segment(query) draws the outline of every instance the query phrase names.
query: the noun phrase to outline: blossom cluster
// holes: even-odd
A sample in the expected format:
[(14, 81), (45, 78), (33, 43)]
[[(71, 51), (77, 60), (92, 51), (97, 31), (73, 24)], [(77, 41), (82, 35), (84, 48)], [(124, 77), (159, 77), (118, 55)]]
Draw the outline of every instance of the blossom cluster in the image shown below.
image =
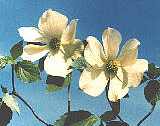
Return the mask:
[[(78, 19), (73, 19), (68, 25), (68, 18), (64, 15), (56, 11), (49, 9), (43, 13), (39, 20), (38, 24), (38, 28), (32, 27), (22, 27), (18, 29), (20, 36), (28, 43), (24, 47), (22, 56), (22, 59), (31, 61), (33, 62), (45, 56), (46, 56), (44, 63), (44, 69), (48, 75), (54, 76), (65, 77), (73, 71), (72, 66), (72, 62), (78, 58), (83, 56), (90, 67), (86, 67), (81, 74), (79, 81), (79, 86), (82, 91), (91, 96), (97, 96), (101, 94), (105, 89), (108, 84), (109, 88), (108, 94), (109, 100), (115, 102), (124, 97), (128, 92), (130, 87), (137, 87), (140, 83), (143, 77), (144, 72), (148, 69), (148, 63), (146, 59), (137, 59), (138, 52), (138, 48), (140, 44), (138, 40), (134, 38), (127, 41), (119, 53), (119, 47), (122, 40), (121, 34), (117, 30), (113, 28), (109, 28), (105, 29), (102, 35), (102, 45), (96, 37), (90, 36), (86, 38), (87, 45), (84, 46), (80, 39), (76, 39), (76, 32)], [(109, 81), (110, 83), (106, 83)]]

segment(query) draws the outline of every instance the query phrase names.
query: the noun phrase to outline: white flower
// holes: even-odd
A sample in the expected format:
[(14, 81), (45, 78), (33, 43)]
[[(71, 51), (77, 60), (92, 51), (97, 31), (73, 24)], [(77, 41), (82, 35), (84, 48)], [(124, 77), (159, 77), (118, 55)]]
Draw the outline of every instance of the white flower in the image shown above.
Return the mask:
[(64, 77), (71, 71), (67, 69), (70, 66), (72, 61), (71, 58), (74, 58), (79, 57), (80, 53), (79, 50), (83, 48), (82, 44), (79, 39), (75, 39), (76, 29), (77, 23), (77, 19), (72, 20), (69, 25), (68, 22), (68, 18), (58, 12), (50, 10), (45, 11), (41, 17), (40, 17), (38, 25), (38, 28), (32, 27), (22, 27), (18, 29), (20, 36), (23, 37), (24, 41), (29, 42), (31, 42), (29, 44), (25, 46), (23, 52), (22, 56), (21, 56), (23, 60), (28, 60), (33, 62), (40, 59), (41, 58), (47, 54), (48, 54), (45, 61), (44, 62), (44, 68), (46, 72), (50, 75), (55, 76), (60, 76)]
[[(109, 79), (110, 77), (110, 82), (108, 94), (109, 99), (114, 102), (123, 97), (128, 93), (129, 89), (129, 87), (137, 87), (141, 81), (143, 77), (144, 72), (148, 69), (148, 64), (147, 60), (143, 59), (137, 59), (138, 49), (139, 44), (140, 46), (140, 42), (136, 39), (132, 39), (128, 40), (122, 48), (122, 49), (118, 56), (119, 46), (121, 41), (121, 37), (120, 33), (116, 30), (112, 28), (109, 28), (104, 31), (102, 36), (103, 46), (101, 44), (95, 37), (89, 36), (87, 39), (88, 44), (85, 49), (84, 52), (84, 56), (86, 60), (92, 67), (92, 69), (86, 69), (82, 72), (79, 83), (79, 87), (87, 94), (93, 96), (97, 96), (101, 94), (104, 90), (106, 86)], [(124, 87), (122, 86), (127, 85)]]
[(13, 111), (18, 112), (16, 113), (20, 114), (20, 110), (17, 102), (13, 96), (11, 95), (8, 94), (10, 93), (5, 93), (2, 99), (3, 102)]

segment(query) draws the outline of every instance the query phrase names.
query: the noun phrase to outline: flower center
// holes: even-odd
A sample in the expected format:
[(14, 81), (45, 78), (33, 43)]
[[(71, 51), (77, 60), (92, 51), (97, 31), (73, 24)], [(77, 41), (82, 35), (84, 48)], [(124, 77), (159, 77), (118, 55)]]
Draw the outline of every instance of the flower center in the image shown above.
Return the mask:
[(60, 40), (56, 38), (53, 38), (53, 40), (52, 38), (48, 44), (49, 50), (54, 53), (58, 51), (60, 47)]
[(114, 77), (117, 73), (118, 69), (118, 67), (117, 63), (118, 65), (117, 61), (110, 60), (108, 61), (107, 61), (104, 67), (105, 67), (104, 70), (105, 68), (105, 72), (106, 74), (112, 76), (110, 77)]

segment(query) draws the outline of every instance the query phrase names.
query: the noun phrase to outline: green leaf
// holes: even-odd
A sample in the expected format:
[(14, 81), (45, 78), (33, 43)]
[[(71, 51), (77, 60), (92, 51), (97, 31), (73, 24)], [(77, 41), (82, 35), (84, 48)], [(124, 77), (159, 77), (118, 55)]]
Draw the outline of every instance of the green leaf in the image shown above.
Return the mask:
[(99, 118), (96, 116), (87, 111), (81, 110), (77, 111), (73, 111), (69, 113), (65, 113), (62, 117), (61, 115), (61, 118), (54, 123), (54, 126), (93, 126), (98, 120), (99, 122)]
[(11, 48), (10, 52), (12, 54), (10, 55), (14, 58), (12, 59), (17, 59), (18, 57), (22, 55), (23, 51), (23, 41), (21, 41), (17, 43)]
[(6, 68), (4, 67), (8, 64), (15, 64), (16, 61), (10, 56), (4, 56), (0, 57), (0, 70), (4, 68)]
[(157, 101), (158, 102), (160, 99), (160, 82), (157, 80), (150, 80), (147, 85), (144, 89), (144, 94), (146, 99), (151, 105), (155, 105)]
[(113, 111), (107, 111), (103, 114), (99, 117), (104, 121), (108, 121), (116, 119), (116, 116), (119, 114), (120, 110), (120, 100), (116, 101), (118, 102), (112, 102), (110, 101), (111, 106), (112, 110)]
[(61, 90), (69, 85), (71, 82), (72, 77), (70, 73), (69, 75), (67, 75), (62, 85), (63, 86), (59, 86), (56, 84), (47, 84), (46, 90), (48, 91), (46, 92), (53, 92)]
[(159, 75), (160, 77), (160, 68), (156, 67), (155, 64), (152, 63), (148, 65), (148, 70), (147, 74), (150, 79), (154, 79), (158, 77)]
[(12, 115), (13, 113), (11, 109), (3, 102), (0, 104), (0, 126), (7, 126), (10, 122), (11, 118), (12, 120)]
[(143, 75), (143, 79), (141, 80), (140, 84), (142, 84), (149, 80), (149, 78), (147, 76)]
[(101, 115), (100, 118), (104, 121), (108, 121), (116, 119), (116, 115), (112, 112), (114, 111), (107, 111)]
[(117, 121), (111, 121), (109, 122), (108, 122), (106, 126), (128, 126), (130, 125), (125, 122)]
[(37, 64), (33, 64), (33, 63), (29, 61), (23, 60), (24, 61), (17, 62), (17, 64), (15, 66), (15, 71), (18, 79), (22, 80), (24, 83), (30, 83), (40, 80), (40, 72)]
[(74, 61), (72, 65), (73, 68), (78, 70), (82, 70), (88, 67), (90, 67), (89, 63), (87, 63), (84, 57), (81, 57), (75, 60)]
[(8, 89), (5, 87), (4, 87), (1, 85), (2, 92), (4, 93), (8, 93)]

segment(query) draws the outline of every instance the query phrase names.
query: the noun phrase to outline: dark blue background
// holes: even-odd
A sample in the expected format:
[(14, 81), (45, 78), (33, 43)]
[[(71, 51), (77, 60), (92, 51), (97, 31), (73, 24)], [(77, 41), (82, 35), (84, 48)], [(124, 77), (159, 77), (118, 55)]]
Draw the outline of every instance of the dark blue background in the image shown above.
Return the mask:
[[(113, 27), (117, 29), (121, 32), (123, 39), (123, 43), (130, 38), (138, 38), (141, 42), (140, 50), (139, 56), (147, 59), (151, 62), (153, 62), (160, 66), (160, 34), (159, 30), (160, 26), (160, 14), (159, 16), (160, 8), (160, 1), (158, 0), (150, 1), (152, 0), (133, 0), (135, 1), (127, 0), (0, 0), (0, 55), (8, 55), (10, 47), (17, 41), (21, 40), (17, 32), (17, 29), (22, 26), (37, 26), (38, 20), (39, 18), (46, 9), (51, 8), (56, 10), (68, 16), (70, 19), (77, 18), (79, 19), (77, 35), (80, 39), (85, 39), (89, 35), (93, 35), (100, 39), (101, 39), (101, 35), (104, 29), (108, 27)], [(44, 79), (38, 83), (32, 84), (24, 84), (17, 80), (16, 83), (16, 88), (33, 107), (38, 114), (47, 121), (51, 123), (55, 121), (61, 115), (65, 112), (67, 107), (66, 98), (67, 89), (54, 93), (48, 94), (45, 90), (45, 79)], [(122, 118), (128, 122), (132, 126), (136, 124), (144, 114), (148, 112), (151, 106), (145, 101), (143, 93), (143, 86), (139, 87), (139, 88), (130, 90), (130, 98), (127, 100), (122, 100), (121, 110), (121, 114)], [(91, 111), (91, 112), (99, 115), (105, 111), (105, 110), (110, 109), (108, 104), (105, 99), (105, 95), (103, 94), (97, 98), (93, 98), (86, 95), (78, 90), (78, 85), (79, 73), (75, 71), (74, 75), (74, 79), (72, 85), (72, 109), (74, 110), (83, 109)], [(13, 118), (9, 126), (41, 126), (41, 124), (33, 117), (31, 112), (19, 101), (21, 112), (19, 117), (15, 112)], [(158, 105), (153, 113), (143, 124), (143, 126), (158, 126), (159, 124), (160, 110)], [(11, 70), (8, 66), (0, 75), (0, 83), (9, 87), (11, 83), (10, 78)]]

